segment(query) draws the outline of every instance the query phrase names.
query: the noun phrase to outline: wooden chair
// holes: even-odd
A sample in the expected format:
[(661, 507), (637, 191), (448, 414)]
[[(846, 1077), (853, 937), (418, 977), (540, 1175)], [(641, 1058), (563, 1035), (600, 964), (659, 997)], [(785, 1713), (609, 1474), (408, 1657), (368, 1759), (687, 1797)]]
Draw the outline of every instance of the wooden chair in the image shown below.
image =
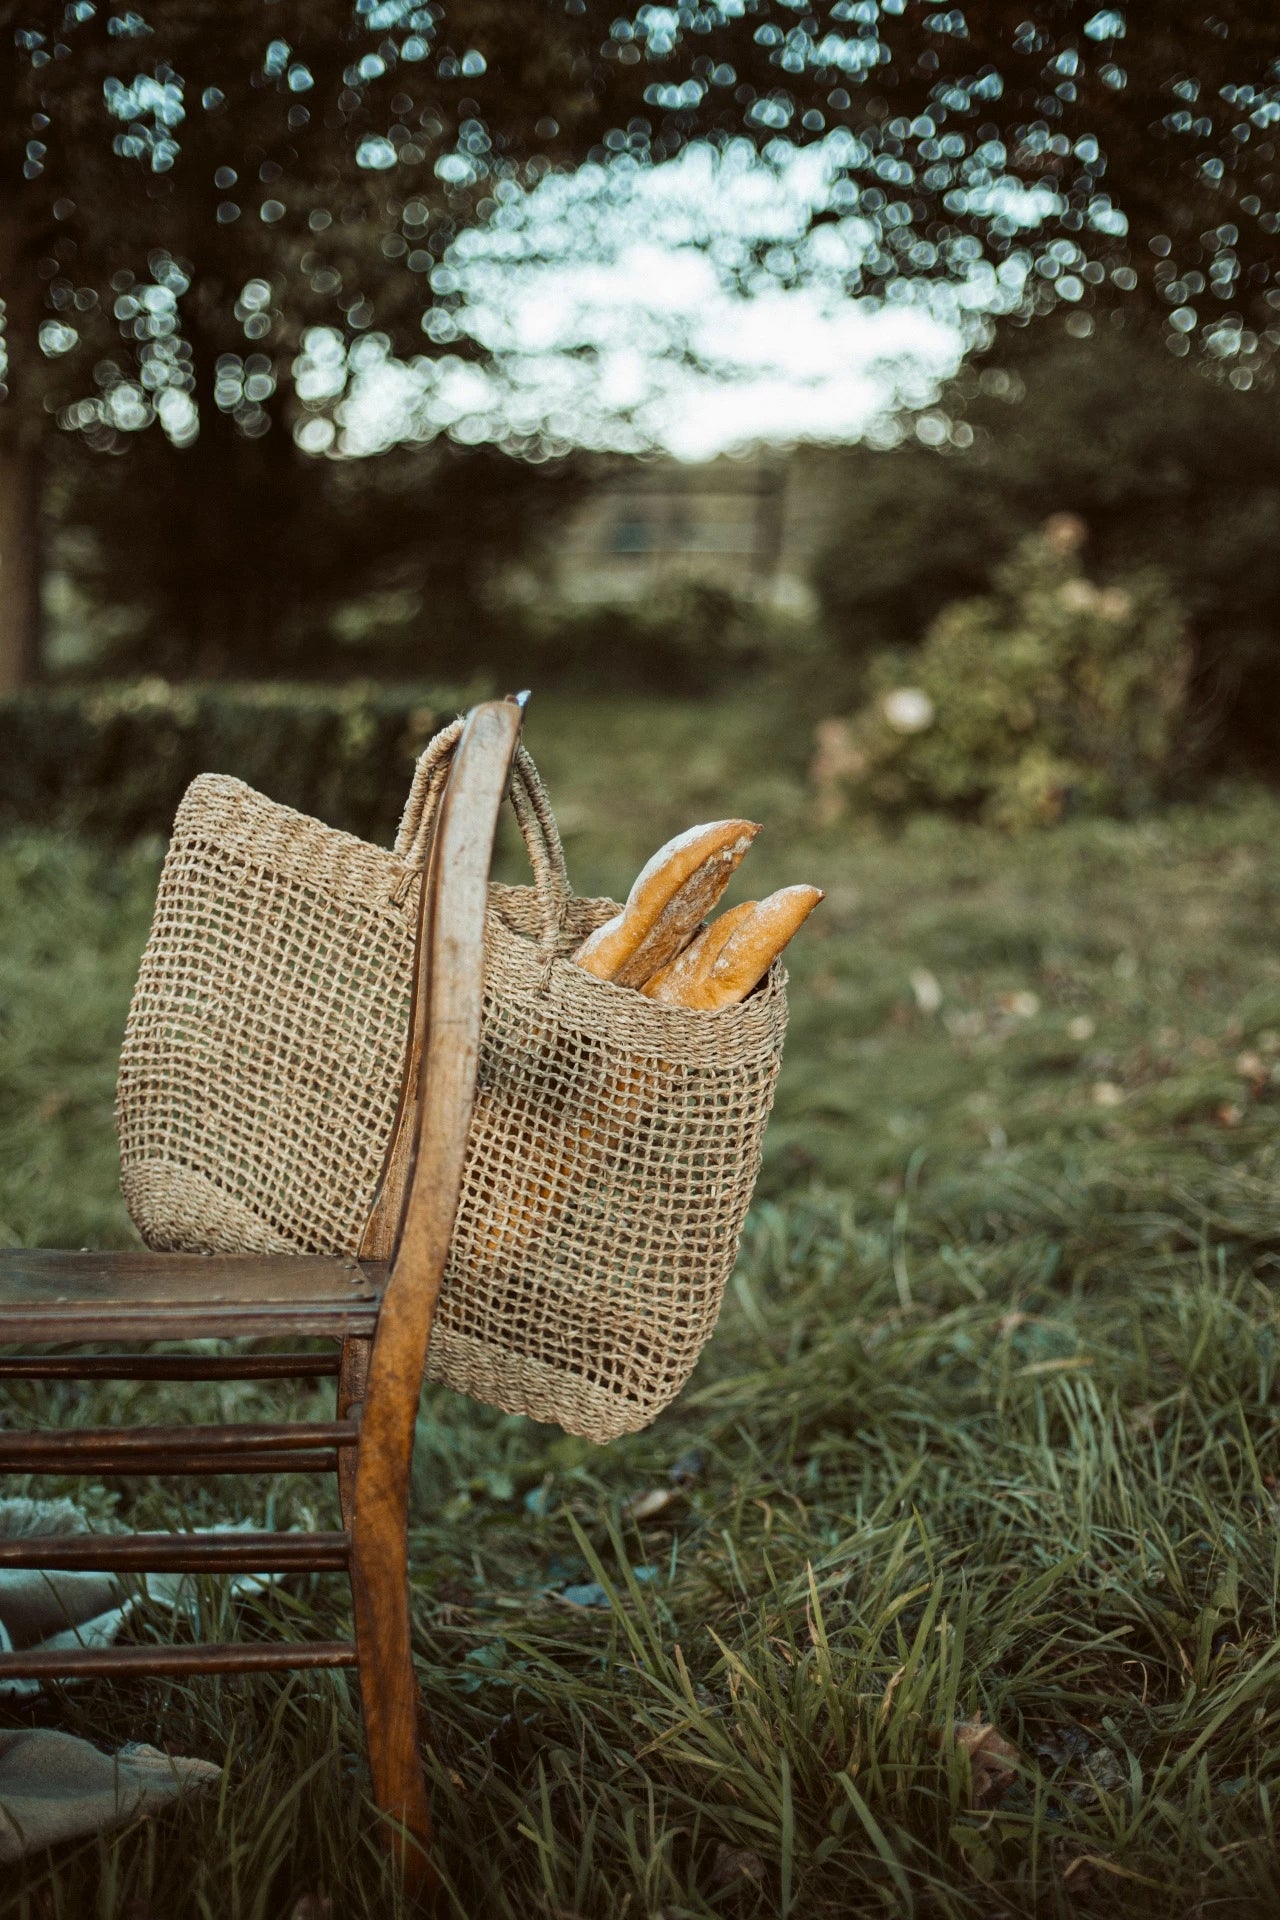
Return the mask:
[[(428, 1341), (458, 1203), (478, 1063), (487, 887), (495, 832), (519, 737), (524, 697), (477, 706), (468, 717), (439, 810), (422, 891), (410, 1037), (394, 1143), (360, 1252), (390, 1241), (390, 1259), (0, 1251), (0, 1342), (93, 1343), (266, 1336), (325, 1337), (337, 1343), (332, 1353), (17, 1355), (0, 1358), (0, 1379), (279, 1380), (337, 1376), (336, 1418), (330, 1421), (0, 1432), (0, 1471), (59, 1474), (337, 1473), (344, 1531), (327, 1533), (77, 1534), (0, 1543), (0, 1565), (9, 1568), (285, 1572), (345, 1570), (352, 1590), (354, 1637), (348, 1642), (117, 1646), (0, 1655), (0, 1676), (71, 1677), (345, 1667), (358, 1670), (373, 1790), (410, 1892), (430, 1889), (429, 1809), (418, 1743), (417, 1690), (411, 1656), (406, 1530), (412, 1444)], [(407, 1162), (397, 1231), (387, 1218)]]

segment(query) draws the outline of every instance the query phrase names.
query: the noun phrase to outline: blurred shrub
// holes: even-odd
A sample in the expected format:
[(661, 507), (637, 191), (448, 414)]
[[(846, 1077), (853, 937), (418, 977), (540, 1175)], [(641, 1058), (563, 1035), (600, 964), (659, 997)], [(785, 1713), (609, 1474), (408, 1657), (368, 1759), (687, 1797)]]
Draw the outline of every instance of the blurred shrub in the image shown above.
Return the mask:
[(7, 750), (0, 762), (0, 825), (36, 824), (88, 830), (113, 837), (168, 833), (183, 790), (198, 773), (212, 769), (238, 776), (273, 798), (359, 835), (385, 841), (399, 820), (415, 756), (436, 728), (489, 690), (478, 684), (457, 688), (387, 687), (361, 682), (341, 686), (270, 684), (177, 685), (151, 678), (70, 689), (27, 691), (0, 699), (0, 724)]
[(727, 687), (737, 674), (759, 668), (777, 652), (777, 641), (766, 613), (724, 588), (707, 581), (674, 580), (643, 598), (575, 607), (556, 602), (543, 611), (534, 601), (524, 609), (520, 639), (528, 677), (540, 685), (584, 691), (651, 691), (698, 697)]
[(90, 611), (100, 645), (83, 665), (118, 675), (350, 678), (357, 675), (450, 680), (501, 665), (488, 587), (497, 571), (540, 553), (587, 482), (573, 459), (535, 466), (489, 448), (463, 449), (444, 439), (429, 448), (404, 448), (370, 460), (327, 460), (304, 455), (283, 429), (256, 439), (219, 431), (196, 451), (173, 448), (162, 434), (138, 434), (126, 460), (95, 455), (78, 435), (59, 435), (50, 503), (53, 556), (77, 606)]
[(824, 736), (825, 763), (834, 778), (880, 809), (899, 810), (921, 805), (957, 808), (1013, 830), (1055, 822), (1066, 811), (1133, 813), (1156, 802), (1169, 780), (1185, 710), (1189, 662), (1183, 617), (1162, 575), (1151, 569), (1102, 588), (1086, 579), (1079, 556), (1085, 529), (1074, 515), (1055, 515), (996, 572), (993, 594), (959, 601), (940, 613), (919, 649), (907, 658), (883, 655), (870, 670), (875, 697), (845, 728), (842, 744)]
[(1132, 325), (1097, 327), (1089, 338), (1074, 338), (1044, 319), (1020, 333), (1003, 332), (987, 358), (969, 362), (946, 390), (928, 424), (953, 423), (939, 449), (913, 441), (889, 451), (853, 447), (833, 461), (829, 484), (834, 505), (828, 541), (815, 562), (815, 582), (831, 638), (857, 673), (884, 647), (915, 646), (943, 607), (964, 596), (990, 592), (996, 570), (1015, 542), (1056, 510), (1071, 510), (1087, 523), (1089, 570), (1108, 581), (1154, 563), (1164, 571), (1186, 615), (1193, 644), (1192, 705), (1198, 756), (1237, 766), (1245, 753), (1273, 777), (1280, 773), (1280, 661), (1275, 612), (1280, 595), (1280, 383), (1237, 372), (1253, 390), (1241, 391), (1205, 357), (1174, 358), (1161, 338)]

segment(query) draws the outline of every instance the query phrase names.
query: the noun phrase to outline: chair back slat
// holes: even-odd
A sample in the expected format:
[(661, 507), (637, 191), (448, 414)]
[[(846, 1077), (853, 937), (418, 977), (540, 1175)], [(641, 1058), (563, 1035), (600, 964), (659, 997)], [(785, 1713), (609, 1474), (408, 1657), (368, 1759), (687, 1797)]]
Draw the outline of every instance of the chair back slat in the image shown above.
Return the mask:
[(474, 708), (459, 742), (433, 827), (422, 897), (413, 1039), (420, 1050), (407, 1063), (405, 1096), (416, 1110), (409, 1128), (410, 1163), (365, 1393), (365, 1427), (359, 1472), (394, 1474), (398, 1464), (406, 1474), (431, 1322), (456, 1218), (478, 1066), (483, 990), (485, 921), (494, 840), (519, 738), (523, 710), (515, 701), (497, 701)]
[(363, 1391), (358, 1449), (351, 1512), (351, 1580), (365, 1720), (376, 1801), (402, 1828), (406, 1843), (399, 1855), (407, 1888), (428, 1889), (434, 1878), (426, 1855), (431, 1818), (419, 1754), (416, 1698), (404, 1675), (412, 1673), (407, 1571), (388, 1581), (384, 1568), (403, 1569), (414, 1429), (432, 1321), (449, 1251), (462, 1183), (479, 1059), (489, 873), (498, 817), (509, 783), (522, 717), (520, 705), (501, 701), (474, 709), (455, 750), (450, 775), (433, 824), (423, 891), (417, 972), (419, 1058), (410, 1057), (406, 1096), (416, 1102), (405, 1197)]

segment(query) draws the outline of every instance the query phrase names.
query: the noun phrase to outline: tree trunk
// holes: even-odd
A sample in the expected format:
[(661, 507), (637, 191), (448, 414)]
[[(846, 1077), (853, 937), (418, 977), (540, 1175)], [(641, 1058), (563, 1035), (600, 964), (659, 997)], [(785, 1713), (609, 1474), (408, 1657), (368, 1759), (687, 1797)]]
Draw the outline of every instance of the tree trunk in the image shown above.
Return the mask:
[(12, 421), (9, 432), (0, 436), (0, 694), (20, 688), (39, 677), (41, 662), (41, 499), (42, 457), (38, 441), (26, 441)]
[(17, 215), (0, 218), (0, 295), (5, 301), (8, 396), (0, 406), (0, 694), (22, 686), (38, 676), (41, 662), (41, 546), (42, 420), (30, 373), (37, 351), (39, 296), (34, 270)]

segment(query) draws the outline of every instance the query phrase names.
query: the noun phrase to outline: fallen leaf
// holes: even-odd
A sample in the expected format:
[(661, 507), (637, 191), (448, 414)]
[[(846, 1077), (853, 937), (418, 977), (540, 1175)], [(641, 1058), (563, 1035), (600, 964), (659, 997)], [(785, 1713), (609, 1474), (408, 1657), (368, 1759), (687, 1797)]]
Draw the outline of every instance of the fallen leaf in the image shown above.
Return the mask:
[(887, 1719), (891, 1708), (894, 1695), (906, 1672), (906, 1665), (901, 1665), (895, 1671), (886, 1684), (882, 1697), (879, 1717), (882, 1724)]
[(993, 1878), (997, 1864), (996, 1855), (979, 1828), (958, 1821), (950, 1829), (950, 1840), (963, 1855), (968, 1865), (980, 1881), (987, 1882)]
[[(960, 1720), (954, 1723), (951, 1734), (957, 1747), (968, 1755), (970, 1767), (972, 1805), (980, 1806), (999, 1797), (1012, 1783), (1022, 1762), (1020, 1751), (990, 1723)], [(946, 1737), (942, 1729), (936, 1729), (929, 1735), (933, 1744), (941, 1746)]]
[(913, 971), (910, 976), (910, 984), (917, 1007), (922, 1013), (931, 1014), (938, 1011), (942, 1004), (943, 996), (941, 986), (932, 972), (927, 969), (921, 968)]
[(558, 1598), (572, 1606), (580, 1608), (608, 1608), (611, 1604), (608, 1592), (598, 1583), (591, 1582), (565, 1586)]
[(997, 1004), (1001, 1010), (1016, 1018), (1023, 1019), (1033, 1018), (1040, 1011), (1040, 999), (1035, 993), (1023, 990), (1004, 994), (998, 997)]
[(746, 1881), (755, 1884), (761, 1883), (766, 1875), (764, 1865), (759, 1855), (752, 1850), (732, 1847), (724, 1842), (718, 1842), (712, 1865), (711, 1877), (714, 1888), (721, 1889)]
[(1069, 1881), (1081, 1868), (1098, 1870), (1160, 1890), (1161, 1883), (1132, 1869), (1094, 1854), (1080, 1854), (1075, 1857), (1064, 1873), (1064, 1881)]
[(1050, 1726), (1034, 1743), (1034, 1750), (1038, 1757), (1054, 1766), (1065, 1766), (1077, 1763), (1090, 1751), (1090, 1736), (1083, 1728), (1068, 1724), (1064, 1726)]
[(634, 1498), (625, 1509), (627, 1515), (638, 1522), (658, 1517), (681, 1499), (681, 1489), (675, 1486), (664, 1488), (652, 1488)]
[(1104, 1792), (1113, 1792), (1124, 1784), (1125, 1774), (1115, 1753), (1108, 1746), (1100, 1745), (1090, 1755), (1085, 1764), (1097, 1787)]
[(290, 1920), (332, 1920), (334, 1909), (332, 1899), (323, 1893), (303, 1892), (296, 1900), (290, 1912)]
[(1070, 1855), (1062, 1875), (1064, 1890), (1075, 1904), (1096, 1892), (1097, 1878), (1094, 1864), (1087, 1854), (1079, 1853)]

